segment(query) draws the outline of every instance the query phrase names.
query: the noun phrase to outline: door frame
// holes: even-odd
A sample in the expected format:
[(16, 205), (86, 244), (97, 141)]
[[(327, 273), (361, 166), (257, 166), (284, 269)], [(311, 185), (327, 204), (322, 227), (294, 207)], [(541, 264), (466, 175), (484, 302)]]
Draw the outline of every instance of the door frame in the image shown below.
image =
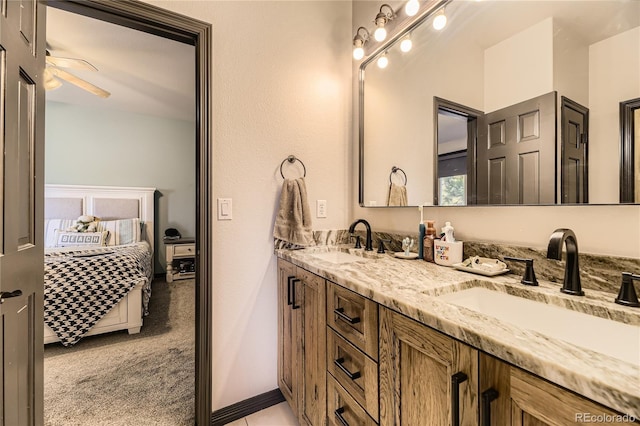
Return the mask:
[(438, 158), (438, 117), (440, 110), (458, 115), (467, 118), (467, 205), (473, 205), (477, 204), (476, 197), (476, 192), (477, 179), (476, 175), (477, 147), (478, 130), (479, 120), (484, 114), (484, 112), (472, 108), (446, 99), (434, 96), (434, 139), (435, 143), (434, 154), (434, 205), (439, 205)]
[(634, 163), (635, 145), (634, 137), (635, 133), (635, 122), (634, 118), (635, 110), (640, 108), (640, 97), (619, 103), (620, 128), (621, 151), (620, 160), (620, 203), (637, 203), (635, 196)]
[(564, 201), (567, 176), (567, 154), (565, 150), (565, 145), (566, 141), (565, 134), (567, 130), (567, 110), (570, 109), (583, 117), (583, 134), (581, 142), (583, 147), (585, 160), (584, 169), (582, 180), (583, 199), (581, 203), (588, 204), (589, 196), (589, 180), (588, 175), (589, 163), (588, 165), (589, 157), (589, 108), (582, 105), (565, 96), (561, 96), (560, 114), (561, 122), (561, 133), (560, 140), (561, 150), (560, 173), (560, 189), (559, 194), (560, 198), (555, 201), (559, 204), (566, 204)]
[[(211, 197), (211, 189), (213, 185), (213, 167), (212, 160), (213, 150), (211, 118), (212, 106), (211, 88), (212, 76), (211, 54), (212, 42), (212, 28), (211, 24), (135, 0), (49, 0), (44, 3), (49, 6), (156, 35), (195, 46), (196, 118), (196, 251), (195, 332), (195, 414), (196, 424), (202, 426), (210, 424), (212, 412), (212, 275), (213, 229), (210, 219), (212, 210)], [(46, 37), (40, 33), (38, 37)]]

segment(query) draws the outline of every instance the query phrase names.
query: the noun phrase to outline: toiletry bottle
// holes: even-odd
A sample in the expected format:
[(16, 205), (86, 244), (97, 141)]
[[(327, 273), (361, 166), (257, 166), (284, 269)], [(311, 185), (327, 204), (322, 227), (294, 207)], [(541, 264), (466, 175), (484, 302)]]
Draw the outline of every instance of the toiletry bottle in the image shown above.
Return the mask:
[(450, 222), (445, 222), (445, 226), (442, 228), (442, 232), (444, 236), (443, 240), (451, 243), (455, 242), (454, 231), (454, 229)]
[(425, 261), (434, 262), (434, 241), (436, 237), (436, 230), (434, 226), (435, 221), (431, 220), (427, 220), (427, 225), (425, 235), (423, 241), (424, 245), (423, 254), (423, 258)]
[(418, 257), (419, 259), (423, 259), (424, 255), (424, 239), (426, 232), (426, 231), (423, 218), (423, 206), (421, 205), (417, 208), (419, 208), (421, 218), (420, 219), (419, 227), (418, 248)]

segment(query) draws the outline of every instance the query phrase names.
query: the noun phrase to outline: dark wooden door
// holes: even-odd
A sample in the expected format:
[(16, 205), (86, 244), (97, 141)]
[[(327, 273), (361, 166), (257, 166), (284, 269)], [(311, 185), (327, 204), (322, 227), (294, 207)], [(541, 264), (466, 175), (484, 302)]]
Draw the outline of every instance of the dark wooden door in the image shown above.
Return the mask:
[(477, 204), (555, 204), (556, 184), (555, 172), (556, 168), (556, 91), (483, 115), (480, 120), (478, 137), (476, 173), (477, 191)]
[(40, 200), (44, 199), (43, 173), (44, 169), (44, 90), (42, 86), (45, 54), (45, 6), (35, 0), (0, 1), (0, 109), (2, 113), (0, 139), (4, 154), (1, 168), (0, 229), (0, 338), (2, 345), (0, 361), (3, 386), (0, 390), (2, 424), (16, 426), (43, 425), (43, 225), (43, 209)]
[(571, 203), (588, 203), (588, 117), (589, 109), (565, 97), (561, 99), (561, 128), (562, 136), (561, 141), (562, 145), (561, 166), (561, 200), (562, 204)]

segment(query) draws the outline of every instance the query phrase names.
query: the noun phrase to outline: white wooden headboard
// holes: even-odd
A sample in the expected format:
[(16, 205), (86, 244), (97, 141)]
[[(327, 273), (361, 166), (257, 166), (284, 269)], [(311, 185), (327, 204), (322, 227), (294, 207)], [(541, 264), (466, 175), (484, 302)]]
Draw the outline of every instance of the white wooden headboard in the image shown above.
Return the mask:
[(155, 228), (154, 223), (154, 200), (155, 188), (69, 185), (45, 184), (45, 219), (75, 219), (79, 216), (85, 214), (96, 216), (104, 220), (138, 218), (144, 222), (145, 237), (154, 251)]

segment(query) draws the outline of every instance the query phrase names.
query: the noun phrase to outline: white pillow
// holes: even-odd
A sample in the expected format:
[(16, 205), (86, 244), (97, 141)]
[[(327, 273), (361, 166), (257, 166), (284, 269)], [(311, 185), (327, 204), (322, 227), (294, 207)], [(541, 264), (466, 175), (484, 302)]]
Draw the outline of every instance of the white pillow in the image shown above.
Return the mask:
[(62, 231), (58, 230), (56, 233), (56, 247), (68, 247), (72, 246), (91, 247), (105, 246), (108, 239), (109, 231), (95, 232), (86, 232), (86, 233)]
[(109, 236), (107, 244), (109, 246), (129, 244), (141, 241), (141, 224), (140, 219), (136, 218), (127, 219), (104, 221), (99, 221), (97, 224), (98, 231), (109, 231)]
[(57, 241), (57, 236), (56, 231), (61, 230), (63, 231), (67, 229), (75, 223), (75, 219), (45, 219), (44, 224), (44, 239), (45, 247), (48, 248), (56, 247)]

